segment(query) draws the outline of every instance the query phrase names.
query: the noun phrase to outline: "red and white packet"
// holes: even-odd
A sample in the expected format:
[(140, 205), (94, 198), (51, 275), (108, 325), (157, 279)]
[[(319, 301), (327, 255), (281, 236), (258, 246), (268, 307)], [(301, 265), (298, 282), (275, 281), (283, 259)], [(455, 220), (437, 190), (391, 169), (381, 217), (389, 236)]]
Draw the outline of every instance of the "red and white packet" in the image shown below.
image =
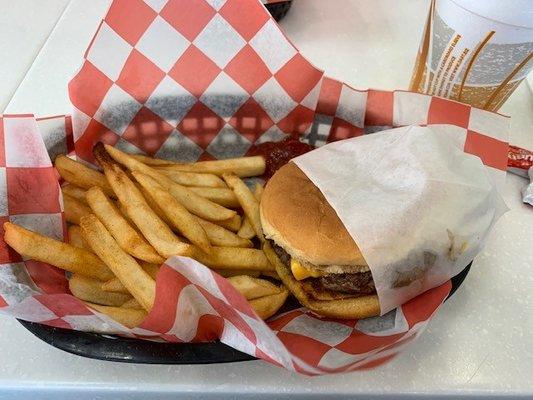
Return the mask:
[[(99, 140), (129, 151), (180, 160), (212, 159), (245, 155), (255, 144), (278, 140), (295, 133), (314, 146), (398, 126), (452, 124), (465, 131), (464, 151), (479, 156), (485, 165), (494, 170), (495, 180), (503, 180), (507, 157), (508, 118), (440, 98), (401, 91), (356, 90), (343, 83), (323, 76), (323, 72), (309, 63), (287, 39), (258, 0), (145, 0), (114, 0), (86, 52), (82, 66), (68, 86), (73, 108), (72, 116), (36, 119), (31, 116), (4, 116), (0, 121), (0, 208), (3, 222), (10, 220), (53, 237), (64, 238), (65, 227), (58, 181), (48, 157), (67, 152), (88, 163), (92, 162), (91, 148)], [(311, 375), (350, 371), (375, 367), (391, 359), (418, 336), (449, 293), (450, 281), (425, 292), (381, 317), (350, 321), (321, 319), (301, 307), (263, 322), (254, 313), (244, 298), (217, 274), (194, 260), (176, 256), (166, 261), (157, 277), (155, 306), (141, 326), (130, 330), (90, 309), (70, 294), (64, 273), (54, 267), (23, 258), (0, 241), (0, 313), (57, 327), (177, 342), (204, 341), (217, 339), (239, 350), (288, 369)]]
[(508, 171), (517, 175), (528, 178), (528, 172), (533, 166), (533, 151), (522, 148), (516, 146), (510, 145), (508, 155)]
[(510, 145), (508, 155), (508, 171), (517, 175), (527, 178), (530, 180), (529, 184), (522, 188), (522, 201), (533, 206), (533, 152), (516, 146)]

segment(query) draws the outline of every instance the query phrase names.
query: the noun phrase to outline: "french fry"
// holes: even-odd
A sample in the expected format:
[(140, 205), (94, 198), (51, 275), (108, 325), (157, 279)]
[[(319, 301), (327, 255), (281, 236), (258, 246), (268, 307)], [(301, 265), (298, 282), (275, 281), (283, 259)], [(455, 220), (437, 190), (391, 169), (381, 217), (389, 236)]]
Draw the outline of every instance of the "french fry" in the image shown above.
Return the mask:
[[(193, 214), (213, 222), (227, 220), (237, 215), (235, 211), (226, 208), (205, 198), (186, 187), (173, 182), (168, 186), (166, 188), (170, 194), (176, 198), (185, 208)], [(165, 179), (161, 179), (162, 174), (158, 174), (154, 179), (164, 186), (166, 186)]]
[(196, 218), (206, 233), (209, 240), (211, 244), (215, 246), (232, 247), (252, 247), (253, 245), (251, 241), (247, 239), (240, 237), (236, 234), (228, 230), (223, 227), (202, 219), (200, 218)]
[(79, 187), (72, 184), (68, 184), (61, 187), (61, 192), (62, 190), (63, 195), (68, 195), (80, 201), (85, 204), (86, 204), (85, 193), (85, 189)]
[(220, 247), (212, 247), (212, 251), (209, 255), (199, 251), (196, 252), (193, 257), (200, 262), (214, 269), (236, 269), (249, 270), (272, 271), (274, 269), (268, 261), (265, 255), (261, 250), (252, 248)]
[[(189, 211), (193, 214), (205, 219), (212, 221), (220, 221), (229, 219), (236, 215), (236, 212), (221, 206), (197, 194), (186, 187), (173, 182), (170, 178), (150, 167), (138, 161), (127, 154), (109, 145), (105, 145), (105, 149), (114, 160), (123, 165), (131, 171), (135, 171), (143, 173), (151, 177), (157, 181)], [(97, 144), (94, 149), (101, 148)], [(104, 150), (97, 150), (101, 152)]]
[(251, 277), (247, 275), (236, 276), (228, 277), (227, 279), (235, 288), (238, 291), (248, 300), (256, 299), (262, 297), (277, 294), (283, 291), (283, 288), (276, 285), (266, 280), (257, 278)]
[(147, 315), (146, 311), (137, 309), (118, 307), (105, 306), (87, 302), (84, 303), (89, 307), (98, 312), (106, 315), (121, 324), (129, 328), (133, 328), (141, 324)]
[(277, 312), (285, 302), (287, 298), (289, 293), (286, 288), (282, 287), (281, 293), (271, 295), (258, 298), (248, 301), (256, 313), (259, 317), (265, 320), (269, 318)]
[(248, 188), (244, 182), (238, 177), (232, 174), (224, 174), (223, 178), (231, 189), (233, 190), (244, 212), (245, 216), (249, 219), (252, 226), (253, 227), (257, 237), (262, 241), (264, 240), (259, 211), (259, 203), (252, 192)]
[(121, 204), (120, 201), (118, 201), (115, 203), (124, 219), (131, 225), (129, 226), (135, 227), (135, 224), (131, 219), (127, 213), (127, 211), (124, 205)]
[(261, 275), (269, 277), (277, 280), (281, 280), (281, 279), (277, 273), (276, 271), (263, 271), (262, 270)]
[(215, 188), (218, 187), (223, 188), (227, 187), (223, 180), (219, 177), (217, 175), (211, 174), (198, 173), (181, 171), (160, 171), (165, 175), (173, 181), (177, 183), (185, 186), (204, 187), (211, 187)]
[[(255, 235), (255, 231), (251, 224), (249, 219), (245, 216), (242, 223), (241, 227), (238, 232), (238, 236), (248, 239), (252, 239)], [(259, 203), (261, 198), (263, 187), (260, 183), (256, 183), (254, 189), (254, 195)]]
[[(255, 235), (255, 231), (251, 224), (249, 219), (245, 216), (243, 219), (243, 222), (237, 234), (241, 237), (248, 239), (252, 239)], [(260, 183), (256, 183), (254, 189), (254, 195), (258, 202), (260, 202), (261, 196), (263, 191), (263, 187)]]
[[(224, 173), (234, 173), (241, 177), (246, 177), (262, 175), (266, 167), (264, 158), (260, 156), (244, 157), (224, 160), (204, 161), (190, 163), (173, 161), (154, 158), (142, 155), (138, 155), (132, 154), (131, 156), (137, 160), (147, 165), (154, 166), (158, 168), (163, 167), (168, 167), (168, 171), (173, 172), (184, 172), (207, 173), (221, 175)], [(208, 186), (195, 184), (189, 186)]]
[(190, 164), (181, 164), (177, 163), (170, 165), (163, 165), (155, 167), (159, 170), (172, 171), (180, 171), (204, 173), (209, 173), (221, 176), (226, 173), (232, 173), (240, 177), (248, 177), (262, 175), (265, 171), (265, 159), (261, 156), (253, 156), (251, 157), (246, 157), (222, 160), (207, 161), (203, 161)]
[(160, 219), (168, 226), (172, 229), (172, 224), (170, 220), (165, 213), (159, 206), (150, 193), (141, 186), (142, 185), (137, 184), (137, 185), (139, 189), (142, 193), (146, 201), (149, 206)]
[(138, 154), (131, 154), (131, 158), (132, 157), (146, 165), (171, 165), (175, 162), (168, 160), (160, 159), (147, 156)]
[(143, 263), (142, 261), (141, 266), (152, 278), (152, 279), (156, 280), (156, 277), (158, 272), (160, 268), (160, 264), (156, 264), (144, 262)]
[(262, 194), (264, 190), (264, 187), (258, 182), (256, 182), (254, 186), (254, 192), (253, 190), (254, 196), (259, 203), (261, 200)]
[(84, 238), (89, 244), (97, 255), (104, 261), (137, 301), (148, 311), (152, 308), (155, 297), (155, 282), (141, 267), (131, 256), (124, 252), (104, 226), (94, 214), (91, 214), (82, 218), (80, 224)]
[(85, 241), (82, 236), (80, 227), (77, 225), (72, 225), (68, 227), (68, 233), (69, 243), (76, 247), (84, 249), (89, 251), (92, 252), (92, 250), (88, 244)]
[[(101, 290), (108, 292), (129, 293), (127, 289), (117, 277), (115, 277), (101, 284)], [(140, 264), (144, 271), (148, 273), (152, 279), (156, 280), (157, 273), (161, 265), (143, 262)]]
[(138, 259), (153, 263), (160, 263), (165, 260), (156, 251), (128, 222), (121, 214), (112, 202), (99, 187), (93, 187), (87, 191), (86, 195), (87, 201), (93, 212), (97, 216), (114, 238), (123, 250)]
[(189, 187), (190, 190), (203, 197), (209, 200), (222, 206), (232, 208), (239, 207), (239, 203), (235, 195), (231, 189), (225, 188), (219, 188), (197, 187)]
[(220, 275), (226, 278), (236, 276), (247, 275), (253, 277), (258, 277), (261, 275), (261, 271), (251, 270), (239, 270), (225, 269), (217, 270), (219, 269), (214, 269), (214, 271), (218, 273)]
[(242, 224), (242, 219), (240, 215), (236, 214), (236, 215), (229, 219), (220, 221), (211, 221), (214, 223), (231, 231), (236, 232), (239, 230)]
[(155, 213), (149, 206), (144, 197), (134, 183), (130, 180), (122, 169), (113, 160), (107, 153), (102, 143), (98, 143), (93, 149), (95, 157), (104, 170), (105, 175), (116, 193), (121, 203), (125, 208), (128, 215), (151, 245), (156, 249), (158, 253), (164, 257), (168, 257), (174, 255), (189, 255), (192, 249), (190, 245), (180, 242), (171, 230)]
[(21, 255), (39, 261), (48, 263), (64, 270), (102, 280), (107, 280), (113, 277), (113, 274), (99, 258), (94, 254), (88, 251), (66, 243), (42, 235), (6, 221), (4, 224), (4, 238), (5, 242)]
[(119, 279), (115, 277), (101, 284), (101, 289), (106, 292), (111, 292), (118, 293), (129, 294), (129, 292)]
[(255, 236), (255, 232), (254, 229), (251, 224), (249, 219), (245, 217), (243, 220), (242, 224), (237, 233), (238, 236), (247, 239), (251, 239)]
[(138, 302), (136, 299), (132, 298), (131, 299), (127, 301), (121, 305), (122, 308), (131, 309), (142, 309), (142, 307)]
[(192, 243), (199, 247), (203, 252), (210, 253), (211, 247), (209, 240), (205, 231), (196, 218), (171, 195), (155, 180), (149, 176), (139, 172), (133, 171), (132, 173), (137, 181), (150, 195), (166, 215), (174, 227)]
[(69, 280), (69, 288), (73, 295), (82, 300), (101, 305), (116, 306), (121, 306), (126, 302), (133, 299), (129, 294), (127, 294), (106, 292), (101, 289), (102, 282), (98, 280), (77, 274), (73, 274)]
[(81, 188), (88, 189), (94, 186), (98, 186), (102, 188), (106, 194), (112, 197), (116, 197), (104, 175), (98, 171), (88, 167), (81, 163), (73, 160), (64, 155), (60, 155), (56, 157), (54, 165), (62, 177), (68, 182)]
[(66, 221), (75, 224), (79, 224), (80, 219), (85, 215), (90, 214), (91, 212), (90, 208), (84, 203), (68, 195), (64, 194), (63, 196), (63, 200), (65, 216)]

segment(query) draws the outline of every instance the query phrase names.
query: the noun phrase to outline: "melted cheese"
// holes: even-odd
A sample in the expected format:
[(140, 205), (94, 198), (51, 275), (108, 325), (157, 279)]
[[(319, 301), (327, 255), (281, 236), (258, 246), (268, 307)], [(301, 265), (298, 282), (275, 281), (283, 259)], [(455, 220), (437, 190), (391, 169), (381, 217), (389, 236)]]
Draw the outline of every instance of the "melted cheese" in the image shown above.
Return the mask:
[(317, 278), (324, 275), (324, 273), (318, 270), (309, 268), (293, 258), (291, 258), (290, 267), (291, 267), (291, 271), (296, 280), (301, 280), (312, 277)]

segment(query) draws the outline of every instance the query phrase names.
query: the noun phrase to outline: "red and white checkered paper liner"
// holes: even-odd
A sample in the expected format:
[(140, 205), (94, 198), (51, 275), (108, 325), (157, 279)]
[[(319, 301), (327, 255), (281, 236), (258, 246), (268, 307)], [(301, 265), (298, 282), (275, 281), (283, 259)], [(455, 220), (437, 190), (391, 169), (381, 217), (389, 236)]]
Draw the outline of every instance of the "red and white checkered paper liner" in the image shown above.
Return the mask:
[[(253, 0), (115, 0), (87, 50), (82, 67), (68, 86), (74, 109), (73, 115), (34, 119), (32, 115), (4, 116), (0, 121), (0, 206), (2, 222), (9, 220), (50, 236), (64, 238), (65, 229), (58, 179), (49, 160), (60, 153), (71, 153), (90, 163), (92, 145), (100, 140), (130, 151), (188, 160), (230, 157), (245, 154), (254, 144), (279, 139), (295, 132), (313, 145), (410, 124), (453, 124), (466, 130), (465, 151), (479, 156), (501, 183), (506, 166), (508, 118), (436, 97), (400, 91), (359, 91), (328, 77), (305, 60), (281, 32), (261, 4)], [(321, 319), (302, 308), (274, 317), (266, 323), (255, 316), (245, 299), (222, 278), (194, 260), (178, 257), (167, 260), (158, 274), (155, 306), (141, 326), (130, 330), (91, 310), (71, 295), (63, 272), (49, 265), (23, 259), (2, 241), (0, 245), (0, 312), (31, 321), (59, 327), (178, 342), (219, 340), (233, 347), (277, 365), (309, 375), (342, 372), (374, 367), (391, 359), (418, 336), (449, 293), (450, 282), (426, 292), (384, 316), (356, 321)], [(221, 42), (230, 47), (220, 52)]]

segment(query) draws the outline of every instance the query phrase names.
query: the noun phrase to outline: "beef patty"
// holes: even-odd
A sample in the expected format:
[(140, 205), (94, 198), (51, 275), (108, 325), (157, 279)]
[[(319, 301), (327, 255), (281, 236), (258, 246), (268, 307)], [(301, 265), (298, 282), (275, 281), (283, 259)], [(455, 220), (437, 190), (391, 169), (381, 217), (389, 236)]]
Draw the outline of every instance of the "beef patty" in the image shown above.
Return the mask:
[[(348, 294), (361, 295), (367, 295), (376, 293), (372, 276), (370, 271), (364, 271), (366, 272), (353, 273), (328, 274), (322, 277), (316, 278), (307, 278), (306, 281), (311, 281), (313, 286), (317, 289), (328, 290), (328, 291), (337, 292)], [(269, 240), (276, 254), (283, 264), (290, 268), (290, 255), (282, 248), (278, 246), (271, 240)]]

